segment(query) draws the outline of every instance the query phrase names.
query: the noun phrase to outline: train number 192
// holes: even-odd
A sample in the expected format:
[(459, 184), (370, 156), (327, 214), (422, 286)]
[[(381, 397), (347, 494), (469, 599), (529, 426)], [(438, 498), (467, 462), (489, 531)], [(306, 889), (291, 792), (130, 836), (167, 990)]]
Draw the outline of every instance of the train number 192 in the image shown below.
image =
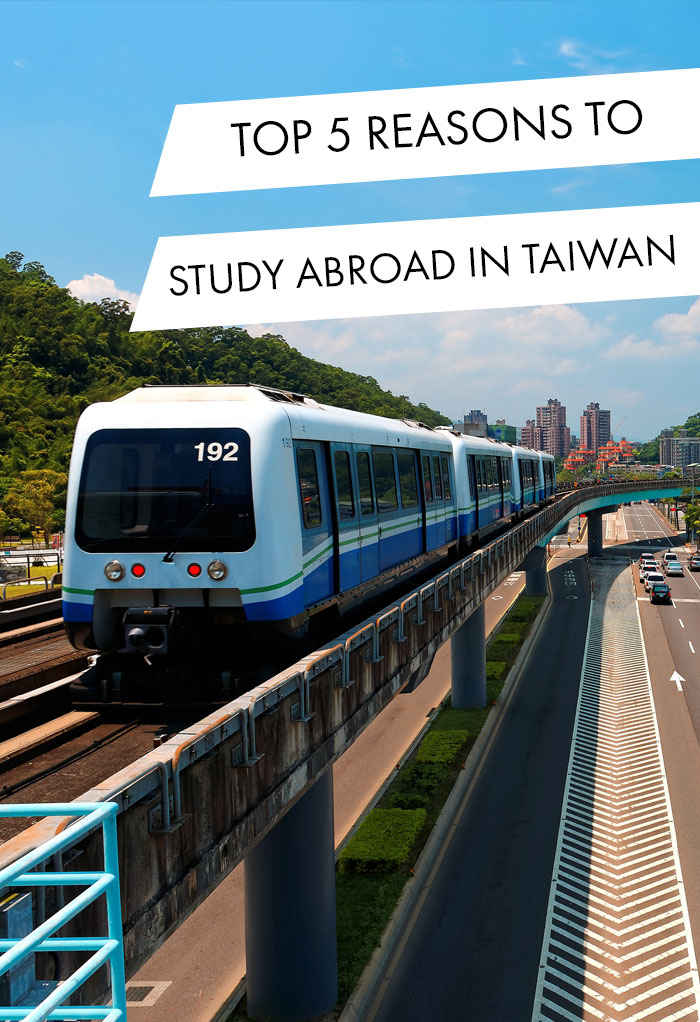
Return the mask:
[(240, 446), (234, 442), (228, 442), (224, 444), (217, 442), (212, 442), (208, 444), (202, 442), (194, 445), (194, 449), (198, 452), (197, 460), (200, 462), (204, 460), (206, 451), (206, 459), (210, 461), (238, 461), (237, 454)]

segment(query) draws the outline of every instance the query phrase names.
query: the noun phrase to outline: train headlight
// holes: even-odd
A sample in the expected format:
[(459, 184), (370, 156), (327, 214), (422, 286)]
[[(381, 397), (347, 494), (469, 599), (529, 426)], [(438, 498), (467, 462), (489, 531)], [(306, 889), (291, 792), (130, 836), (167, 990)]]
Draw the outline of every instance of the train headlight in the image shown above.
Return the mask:
[(111, 581), (115, 582), (121, 580), (125, 574), (125, 570), (122, 564), (116, 560), (112, 560), (105, 565), (104, 572), (107, 578)]
[(216, 581), (224, 579), (227, 574), (227, 567), (221, 560), (213, 560), (208, 566), (207, 571), (210, 578)]

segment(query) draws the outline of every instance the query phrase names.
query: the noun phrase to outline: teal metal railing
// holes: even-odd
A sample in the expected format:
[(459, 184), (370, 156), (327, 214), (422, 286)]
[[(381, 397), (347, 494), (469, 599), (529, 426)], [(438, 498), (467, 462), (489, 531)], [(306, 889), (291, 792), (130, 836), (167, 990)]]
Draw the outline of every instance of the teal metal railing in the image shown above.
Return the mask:
[[(59, 831), (54, 837), (0, 871), (0, 888), (85, 887), (83, 891), (59, 907), (53, 915), (37, 924), (31, 932), (22, 938), (0, 940), (0, 976), (38, 952), (88, 952), (91, 956), (69, 976), (54, 987), (37, 1006), (0, 1007), (0, 1020), (21, 1020), (29, 1022), (94, 1019), (109, 1022), (126, 1022), (126, 997), (116, 829), (117, 803), (74, 803), (65, 804), (0, 804), (0, 817), (78, 817), (77, 822)], [(104, 856), (104, 870), (100, 872), (60, 871), (40, 871), (47, 859), (68, 848), (99, 825), (102, 829)], [(59, 938), (52, 935), (103, 894), (106, 899), (108, 933), (106, 937), (81, 937)], [(107, 963), (111, 974), (111, 1005), (69, 1007), (65, 1003), (93, 973)]]

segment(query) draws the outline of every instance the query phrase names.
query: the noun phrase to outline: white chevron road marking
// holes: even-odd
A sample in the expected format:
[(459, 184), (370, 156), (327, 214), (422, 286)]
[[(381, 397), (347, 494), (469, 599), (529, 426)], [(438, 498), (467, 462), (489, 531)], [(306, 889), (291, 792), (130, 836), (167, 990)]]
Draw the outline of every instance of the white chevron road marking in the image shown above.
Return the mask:
[(594, 590), (541, 957), (531, 1022), (700, 1022), (700, 988), (642, 635), (631, 573), (608, 561), (593, 565)]

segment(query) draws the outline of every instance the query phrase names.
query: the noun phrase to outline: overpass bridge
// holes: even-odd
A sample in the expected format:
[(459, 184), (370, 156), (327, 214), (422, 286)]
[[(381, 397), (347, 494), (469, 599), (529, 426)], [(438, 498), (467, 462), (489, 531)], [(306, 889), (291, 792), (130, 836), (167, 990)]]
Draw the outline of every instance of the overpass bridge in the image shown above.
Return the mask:
[[(333, 1008), (336, 1000), (335, 911), (332, 764), (402, 687), (425, 678), (438, 647), (452, 638), (452, 698), (454, 706), (485, 706), (484, 600), (514, 569), (526, 568), (526, 593), (546, 592), (546, 544), (575, 514), (586, 513), (589, 519), (589, 553), (595, 557), (602, 548), (602, 514), (623, 502), (677, 495), (690, 483), (680, 480), (601, 484), (560, 494), (550, 505), (318, 651), (217, 711), (85, 794), (79, 802), (116, 801), (127, 976), (134, 972), (245, 855), (246, 859), (246, 928), (249, 1014), (267, 1018), (315, 1017)], [(0, 847), (0, 869), (56, 834), (56, 821), (47, 818)], [(98, 869), (101, 853), (99, 834), (80, 840), (82, 870)], [(102, 932), (105, 924), (96, 905), (91, 923), (94, 932)], [(99, 973), (85, 995), (98, 996)]]

